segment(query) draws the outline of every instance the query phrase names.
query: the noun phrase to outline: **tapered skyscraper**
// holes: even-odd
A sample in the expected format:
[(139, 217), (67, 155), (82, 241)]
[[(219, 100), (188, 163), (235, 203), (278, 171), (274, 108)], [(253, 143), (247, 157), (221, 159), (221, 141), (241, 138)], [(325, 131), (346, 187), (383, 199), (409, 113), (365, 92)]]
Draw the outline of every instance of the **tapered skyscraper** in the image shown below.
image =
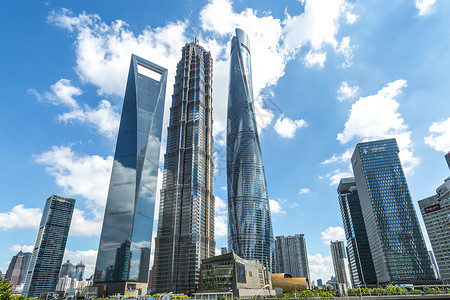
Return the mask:
[(236, 29), (236, 34), (231, 43), (231, 56), (227, 124), (227, 180), (228, 202), (228, 250), (234, 250), (237, 255), (248, 260), (258, 260), (272, 270), (273, 264), (274, 243), (272, 230), (271, 217), (264, 169), (255, 115), (252, 80), (250, 45), (248, 36), (241, 29)]
[(377, 141), (367, 142), (357, 144), (351, 160), (365, 225), (375, 270), (377, 280), (379, 284), (386, 284), (390, 283), (399, 284), (403, 283), (412, 284), (431, 284), (436, 283), (429, 256), (414, 208), (398, 153), (399, 149), (395, 138)]
[(132, 55), (116, 147), (109, 188), (95, 271), (94, 284), (101, 287), (106, 286), (106, 294), (124, 293), (130, 291), (136, 291), (136, 295), (140, 293), (146, 294), (152, 234), (155, 199), (156, 195), (161, 136), (167, 74), (167, 70), (142, 58)]
[(39, 298), (42, 292), (55, 291), (58, 280), (58, 276), (65, 249), (75, 204), (75, 200), (56, 195), (53, 195), (47, 199), (39, 227), (38, 233), (32, 255), (24, 286), (23, 293), (30, 297), (35, 297)]
[(158, 292), (188, 293), (194, 291), (199, 284), (201, 260), (215, 255), (214, 226), (214, 180), (212, 120), (212, 81), (213, 61), (210, 53), (200, 46), (196, 40), (182, 47), (182, 57), (177, 66), (168, 131), (167, 146), (164, 164), (164, 173), (160, 204), (157, 236), (155, 244), (155, 258), (152, 288)]

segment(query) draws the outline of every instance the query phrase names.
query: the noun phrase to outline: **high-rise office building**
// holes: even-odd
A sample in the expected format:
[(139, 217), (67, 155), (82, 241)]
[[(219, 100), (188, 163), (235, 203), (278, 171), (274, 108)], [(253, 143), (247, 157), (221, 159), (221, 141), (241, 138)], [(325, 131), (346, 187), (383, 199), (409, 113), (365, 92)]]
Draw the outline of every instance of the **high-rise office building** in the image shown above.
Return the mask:
[(434, 252), (430, 250), (428, 251), (430, 259), (432, 266), (433, 271), (436, 279), (441, 279), (441, 278), (435, 257), (433, 253)]
[(35, 297), (40, 298), (41, 292), (48, 291), (55, 291), (58, 280), (58, 276), (63, 258), (73, 213), (75, 203), (74, 199), (64, 197), (56, 195), (52, 195), (47, 199), (39, 227), (38, 233), (33, 252), (23, 291), (29, 297)]
[(84, 280), (83, 279), (85, 268), (85, 264), (81, 261), (76, 265), (75, 278), (76, 280), (80, 281)]
[(292, 275), (292, 277), (305, 277), (308, 283), (310, 283), (310, 278), (308, 261), (306, 245), (305, 239), (303, 234), (297, 234), (293, 236), (277, 236), (275, 239), (275, 273), (288, 273)]
[(196, 39), (191, 43), (187, 43), (182, 49), (182, 56), (177, 66), (168, 131), (160, 205), (157, 236), (155, 243), (155, 256), (153, 280), (152, 287), (158, 292), (188, 293), (194, 291), (199, 284), (201, 260), (215, 255), (214, 224), (214, 180), (212, 110), (212, 83), (213, 61), (211, 54), (198, 44)]
[(336, 283), (338, 284), (338, 288), (341, 293), (346, 293), (347, 288), (351, 287), (351, 283), (350, 274), (346, 252), (345, 246), (343, 241), (331, 241), (330, 244), (334, 269), (336, 277)]
[(69, 261), (71, 260), (67, 260), (66, 262), (62, 264), (60, 269), (59, 276), (60, 277), (68, 276), (70, 278), (75, 278), (76, 267)]
[(445, 156), (445, 158), (449, 168), (450, 170), (450, 150)]
[(419, 201), (418, 202), (425, 225), (437, 263), (441, 278), (444, 284), (450, 284), (450, 215), (450, 180), (448, 180), (436, 189), (436, 194)]
[(357, 144), (351, 160), (363, 216), (373, 260), (378, 283), (383, 284), (393, 283), (398, 284), (404, 283), (421, 284), (434, 283), (435, 280), (427, 250), (410, 194), (398, 153), (399, 149), (395, 139), (382, 140), (362, 143)]
[(260, 144), (255, 116), (255, 111), (253, 94), (250, 45), (249, 37), (241, 29), (236, 29), (236, 36), (231, 39), (231, 54), (227, 122), (227, 185), (228, 207), (228, 250), (234, 250), (237, 255), (247, 260), (258, 260), (270, 270), (273, 270), (274, 243), (268, 194)]
[(167, 75), (167, 70), (136, 55), (132, 55), (125, 94), (110, 182), (94, 277), (94, 284), (103, 288), (106, 294), (124, 294), (134, 290), (138, 294), (145, 294), (147, 290), (147, 280), (148, 274), (157, 183), (163, 117)]
[(11, 283), (14, 288), (25, 282), (26, 277), (29, 266), (31, 261), (31, 257), (32, 253), (19, 251), (19, 253), (13, 257), (10, 263), (5, 276)]
[(376, 286), (377, 282), (375, 271), (364, 221), (361, 209), (361, 206), (354, 177), (342, 178), (337, 189), (340, 207), (347, 243), (347, 250), (350, 272), (353, 286)]

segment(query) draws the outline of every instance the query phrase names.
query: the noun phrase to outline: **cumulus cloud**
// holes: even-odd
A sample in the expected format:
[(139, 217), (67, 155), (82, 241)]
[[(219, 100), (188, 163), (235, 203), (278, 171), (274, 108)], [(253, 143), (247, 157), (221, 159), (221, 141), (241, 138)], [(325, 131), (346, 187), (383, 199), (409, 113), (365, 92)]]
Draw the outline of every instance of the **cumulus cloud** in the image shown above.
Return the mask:
[(322, 52), (317, 52), (309, 51), (305, 57), (305, 63), (306, 67), (311, 68), (316, 66), (323, 69), (326, 58), (326, 53)]
[(103, 216), (103, 211), (97, 210), (92, 212), (92, 217), (88, 217), (86, 212), (75, 208), (73, 213), (72, 220), (70, 228), (69, 235), (78, 236), (95, 236), (100, 235), (101, 230), (102, 226)]
[(217, 196), (215, 196), (215, 210), (216, 214), (226, 214), (227, 212), (227, 204), (224, 200)]
[(359, 89), (359, 86), (355, 85), (356, 86), (349, 86), (348, 82), (347, 81), (343, 81), (337, 92), (337, 96), (336, 98), (340, 101), (351, 99), (356, 95)]
[(294, 137), (297, 130), (298, 129), (307, 126), (307, 122), (302, 119), (298, 120), (293, 120), (287, 117), (284, 117), (284, 115), (280, 115), (276, 122), (274, 126), (274, 128), (279, 135), (284, 138), (292, 138)]
[(58, 186), (62, 187), (65, 193), (71, 196), (75, 196), (80, 195), (93, 202), (91, 203), (104, 208), (106, 201), (111, 169), (113, 158), (109, 156), (105, 158), (97, 155), (87, 155), (74, 153), (69, 147), (61, 146), (53, 146), (52, 149), (36, 156), (36, 162), (46, 166), (46, 171), (55, 177), (56, 182)]
[(332, 157), (320, 163), (323, 165), (325, 165), (333, 163), (338, 163), (349, 162), (351, 158), (352, 154), (352, 151), (353, 150), (349, 149), (348, 150), (341, 154), (333, 154)]
[(227, 235), (227, 221), (228, 219), (226, 215), (216, 215), (215, 218), (215, 237), (226, 237)]
[(324, 176), (330, 180), (330, 186), (336, 185), (339, 184), (339, 183), (342, 178), (353, 177), (353, 173), (350, 171), (341, 171), (341, 169), (337, 169), (327, 174)]
[(310, 193), (310, 189), (308, 188), (300, 188), (298, 192), (299, 195)]
[(120, 117), (117, 112), (117, 108), (112, 106), (110, 102), (104, 99), (99, 102), (97, 109), (92, 109), (87, 105), (84, 106), (84, 108), (76, 109), (58, 116), (58, 120), (66, 122), (70, 122), (77, 121), (81, 123), (85, 123), (94, 127), (100, 134), (104, 135), (109, 138), (114, 138), (118, 131), (120, 121)]
[(8, 249), (15, 252), (17, 252), (21, 251), (26, 252), (33, 252), (34, 246), (35, 245), (21, 245), (15, 244)]
[(97, 250), (82, 250), (74, 251), (67, 249), (66, 248), (64, 255), (63, 261), (66, 262), (65, 261), (69, 260), (75, 265), (81, 261), (85, 264), (85, 269), (84, 276), (85, 278), (89, 278), (93, 273), (94, 275), (95, 266), (97, 255)]
[(435, 0), (416, 0), (415, 3), (416, 8), (419, 10), (419, 15), (425, 15), (431, 12), (432, 8), (432, 7), (435, 3)]
[(282, 208), (279, 202), (279, 201), (274, 200), (270, 199), (269, 201), (270, 209), (272, 214), (282, 214), (286, 213)]
[(410, 172), (419, 162), (419, 158), (414, 156), (413, 151), (414, 151), (411, 138), (411, 134), (400, 113), (398, 112), (399, 104), (395, 98), (402, 93), (402, 89), (407, 86), (406, 80), (398, 80), (393, 82), (389, 83), (375, 94), (366, 97), (362, 97), (352, 105), (347, 121), (345, 123), (343, 131), (337, 135), (337, 140), (344, 144), (354, 139), (365, 141), (376, 140), (390, 138), (396, 138), (400, 149), (400, 156), (405, 172)]
[(321, 238), (324, 242), (324, 244), (329, 245), (330, 243), (330, 241), (340, 240), (344, 240), (345, 238), (345, 232), (343, 228), (338, 226), (336, 227), (329, 226), (325, 231), (321, 232)]
[(314, 255), (308, 255), (308, 260), (310, 272), (311, 279), (315, 280), (320, 279), (322, 279), (325, 283), (331, 276), (335, 276), (333, 267), (332, 262), (332, 257), (330, 256), (323, 256), (322, 254), (318, 253)]
[(450, 117), (445, 120), (441, 122), (433, 122), (429, 129), (430, 135), (424, 138), (425, 143), (435, 150), (440, 151), (446, 153), (450, 150)]
[(337, 49), (337, 53), (339, 53), (343, 54), (345, 61), (340, 65), (344, 68), (348, 68), (352, 66), (353, 52), (353, 46), (350, 45), (350, 37), (346, 36), (344, 37), (343, 37)]
[(11, 210), (12, 211), (0, 213), (0, 229), (7, 230), (16, 228), (23, 229), (38, 229), (42, 215), (41, 209), (37, 208), (25, 208), (23, 204), (21, 204), (13, 207)]
[(50, 87), (51, 92), (45, 91), (47, 92), (41, 93), (38, 92), (34, 89), (29, 89), (28, 92), (34, 94), (40, 102), (45, 102), (50, 103), (54, 105), (63, 105), (75, 109), (79, 107), (77, 101), (72, 96), (78, 96), (82, 94), (81, 89), (72, 85), (70, 80), (66, 79), (61, 79)]

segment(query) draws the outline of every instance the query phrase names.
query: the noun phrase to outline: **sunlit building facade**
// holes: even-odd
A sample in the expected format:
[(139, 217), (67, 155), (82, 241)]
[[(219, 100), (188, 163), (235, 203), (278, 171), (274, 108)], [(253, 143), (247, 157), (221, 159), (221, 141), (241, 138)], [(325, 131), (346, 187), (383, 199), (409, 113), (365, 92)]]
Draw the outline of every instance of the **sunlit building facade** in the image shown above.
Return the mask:
[(103, 288), (106, 294), (122, 294), (130, 290), (136, 290), (140, 293), (146, 294), (150, 254), (159, 162), (162, 126), (167, 75), (167, 70), (136, 55), (132, 55), (126, 88), (108, 194), (94, 277), (94, 284)]
[(382, 140), (362, 143), (357, 144), (351, 160), (363, 216), (375, 269), (378, 284), (423, 284), (436, 283), (428, 253), (411, 198), (406, 180), (399, 157), (399, 149), (395, 139)]
[(47, 199), (39, 227), (37, 238), (35, 243), (31, 260), (23, 290), (23, 293), (30, 297), (40, 297), (42, 292), (55, 291), (67, 240), (73, 213), (75, 203), (74, 199), (64, 197), (56, 195), (53, 195)]
[(186, 44), (182, 49), (182, 57), (177, 66), (168, 131), (166, 154), (164, 160), (164, 170), (159, 213), (157, 236), (155, 242), (155, 260), (153, 268), (152, 284), (153, 290), (157, 292), (192, 293), (199, 286), (201, 261), (215, 255), (214, 225), (214, 179), (212, 109), (212, 84), (213, 60), (210, 52), (199, 45), (197, 39), (193, 42)]
[(231, 48), (230, 72), (227, 123), (227, 176), (228, 218), (228, 248), (244, 259), (251, 260), (258, 260), (272, 271), (273, 267), (274, 244), (268, 194), (260, 144), (255, 116), (255, 110), (253, 94), (250, 45), (248, 35), (240, 29), (236, 29), (236, 36), (232, 38)]

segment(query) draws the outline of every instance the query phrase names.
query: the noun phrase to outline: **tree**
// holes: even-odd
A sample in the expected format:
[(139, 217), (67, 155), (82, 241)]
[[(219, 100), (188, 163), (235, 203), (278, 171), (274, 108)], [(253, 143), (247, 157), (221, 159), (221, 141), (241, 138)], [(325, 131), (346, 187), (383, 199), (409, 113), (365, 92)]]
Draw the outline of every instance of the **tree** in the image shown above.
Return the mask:
[(0, 273), (0, 300), (8, 300), (12, 299), (13, 289), (13, 287), (9, 280), (2, 275), (1, 270)]

